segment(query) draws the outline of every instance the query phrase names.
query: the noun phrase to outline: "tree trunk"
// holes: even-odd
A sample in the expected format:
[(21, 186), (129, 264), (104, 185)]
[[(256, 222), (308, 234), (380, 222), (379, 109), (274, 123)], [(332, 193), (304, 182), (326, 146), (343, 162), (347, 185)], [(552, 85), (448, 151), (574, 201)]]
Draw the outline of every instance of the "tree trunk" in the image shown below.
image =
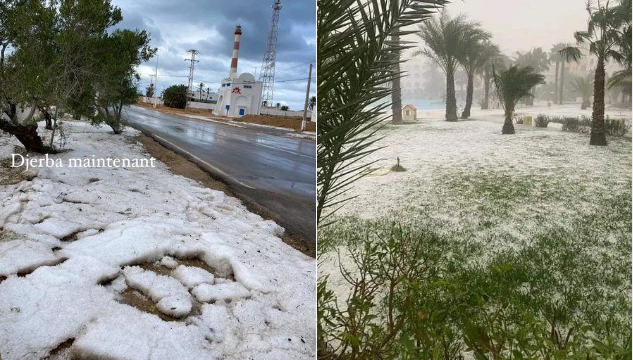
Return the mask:
[(589, 106), (589, 99), (585, 98), (582, 100), (581, 109), (583, 110), (587, 109)]
[(24, 146), (26, 150), (30, 152), (45, 153), (50, 152), (50, 148), (46, 147), (43, 142), (37, 131), (37, 123), (19, 124), (0, 119), (0, 130), (4, 131), (16, 137)]
[(462, 120), (463, 119), (467, 119), (470, 115), (473, 97), (474, 85), (474, 74), (470, 73), (468, 75), (467, 90), (465, 107), (461, 115)]
[(559, 104), (563, 105), (564, 101), (564, 82), (565, 66), (565, 62), (561, 60), (560, 75), (559, 94)]
[(557, 104), (558, 104), (558, 100), (559, 82), (559, 71), (560, 61), (556, 61), (555, 74), (555, 82), (554, 99), (554, 103)]
[(52, 119), (50, 113), (46, 110), (42, 108), (40, 110), (44, 116), (45, 120), (45, 129), (49, 130), (53, 130), (53, 124)]
[(488, 74), (488, 70), (487, 69), (483, 79), (484, 81), (484, 101), (481, 108), (483, 110), (487, 110), (489, 107), (489, 98), (490, 78)]
[(454, 68), (447, 68), (446, 101), (446, 111), (445, 115), (446, 121), (458, 121), (457, 112), (455, 92)]
[[(394, 66), (393, 72), (395, 77), (392, 82), (392, 90), (391, 94), (392, 104), (391, 108), (392, 110), (392, 124), (398, 125), (403, 123), (402, 114), (401, 83), (399, 74), (400, 72), (400, 68), (399, 64), (400, 58), (400, 52), (396, 51), (394, 55), (397, 62)], [(398, 35), (393, 35), (392, 39), (394, 43), (399, 44), (400, 39)], [(399, 31), (395, 28), (395, 32)]]
[(512, 120), (512, 115), (514, 111), (514, 109), (506, 104), (505, 116), (505, 120), (502, 129), (502, 134), (515, 134), (515, 131)]
[(594, 97), (592, 113), (592, 121), (591, 130), (590, 145), (606, 146), (607, 142), (605, 132), (604, 116), (605, 104), (605, 71), (604, 56), (599, 55), (594, 81)]

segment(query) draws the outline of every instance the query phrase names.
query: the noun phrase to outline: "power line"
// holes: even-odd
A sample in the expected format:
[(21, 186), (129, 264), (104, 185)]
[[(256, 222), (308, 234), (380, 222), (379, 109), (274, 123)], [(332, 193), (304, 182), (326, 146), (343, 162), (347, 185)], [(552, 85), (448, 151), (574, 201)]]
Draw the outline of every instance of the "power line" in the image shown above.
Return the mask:
[(309, 79), (307, 78), (300, 78), (296, 79), (292, 79), (280, 80), (274, 81), (277, 83), (291, 82), (300, 81), (304, 81)]

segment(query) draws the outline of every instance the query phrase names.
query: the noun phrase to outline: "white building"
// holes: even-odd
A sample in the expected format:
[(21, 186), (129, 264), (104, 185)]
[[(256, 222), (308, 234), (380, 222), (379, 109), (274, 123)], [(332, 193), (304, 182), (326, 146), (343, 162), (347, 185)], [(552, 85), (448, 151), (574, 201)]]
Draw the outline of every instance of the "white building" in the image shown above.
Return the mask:
[(189, 101), (200, 102), (198, 101), (216, 103), (218, 99), (218, 93), (204, 90), (201, 92), (198, 88), (197, 90), (188, 92), (189, 97)]
[(259, 115), (261, 110), (261, 105), (262, 89), (263, 85), (261, 81), (256, 81), (254, 76), (249, 73), (238, 74), (237, 69), (240, 40), (242, 32), (241, 28), (238, 24), (235, 31), (235, 39), (230, 71), (228, 77), (222, 80), (221, 85), (218, 91), (218, 98), (216, 106), (214, 110), (214, 114), (222, 116), (233, 117), (239, 117), (250, 114), (255, 115)]
[(238, 76), (236, 73), (233, 77), (227, 78), (222, 80), (222, 84), (218, 92), (218, 98), (214, 113), (217, 115), (231, 117), (240, 117), (248, 114), (259, 115), (261, 108), (262, 82), (256, 81), (253, 75), (249, 73), (243, 73)]

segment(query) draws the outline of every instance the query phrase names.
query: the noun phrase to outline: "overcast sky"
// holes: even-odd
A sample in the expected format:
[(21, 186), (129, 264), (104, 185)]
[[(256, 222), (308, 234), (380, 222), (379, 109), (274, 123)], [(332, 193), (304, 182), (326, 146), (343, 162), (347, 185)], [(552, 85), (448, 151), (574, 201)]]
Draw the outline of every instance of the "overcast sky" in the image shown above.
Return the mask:
[[(151, 33), (151, 45), (158, 48), (158, 91), (165, 86), (188, 83), (188, 63), (183, 60), (189, 56), (186, 51), (193, 48), (200, 51), (194, 74), (194, 84), (203, 83), (214, 91), (219, 87), (220, 81), (228, 75), (233, 44), (235, 25), (240, 23), (243, 33), (241, 42), (238, 72), (259, 73), (270, 27), (273, 0), (134, 0), (113, 0), (113, 5), (122, 8), (123, 20), (117, 27), (133, 29), (143, 29)], [(307, 79), (309, 64), (316, 61), (315, 0), (282, 0), (277, 48), (276, 80), (274, 101), (289, 105), (293, 109), (303, 108), (307, 80), (291, 81), (297, 79)], [(144, 89), (150, 82), (149, 74), (153, 74), (156, 58), (138, 68), (142, 76), (141, 85)], [(316, 82), (312, 81), (312, 93), (316, 94)]]
[(468, 19), (480, 22), (483, 27), (493, 34), (493, 41), (499, 45), (502, 51), (508, 55), (512, 55), (517, 51), (526, 51), (539, 46), (548, 51), (555, 44), (561, 42), (574, 43), (573, 32), (580, 30), (586, 30), (588, 15), (585, 9), (586, 0), (454, 0), (447, 8), (451, 15), (465, 14)]

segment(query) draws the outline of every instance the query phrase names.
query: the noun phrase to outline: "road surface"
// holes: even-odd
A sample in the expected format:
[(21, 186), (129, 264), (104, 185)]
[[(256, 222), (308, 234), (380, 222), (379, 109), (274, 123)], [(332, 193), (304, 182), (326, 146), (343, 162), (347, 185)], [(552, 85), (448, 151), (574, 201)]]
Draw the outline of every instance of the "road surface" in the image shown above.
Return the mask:
[(289, 234), (303, 243), (310, 253), (314, 253), (316, 244), (315, 211), (316, 187), (316, 146), (315, 141), (288, 136), (291, 132), (283, 130), (247, 125), (236, 126), (215, 122), (185, 118), (135, 106), (127, 107), (125, 119), (130, 125), (153, 137), (167, 147), (197, 163), (214, 176), (225, 181), (236, 195), (283, 226)]

